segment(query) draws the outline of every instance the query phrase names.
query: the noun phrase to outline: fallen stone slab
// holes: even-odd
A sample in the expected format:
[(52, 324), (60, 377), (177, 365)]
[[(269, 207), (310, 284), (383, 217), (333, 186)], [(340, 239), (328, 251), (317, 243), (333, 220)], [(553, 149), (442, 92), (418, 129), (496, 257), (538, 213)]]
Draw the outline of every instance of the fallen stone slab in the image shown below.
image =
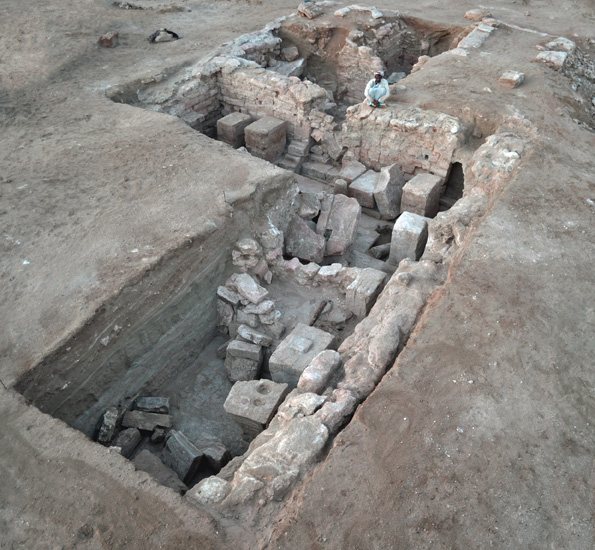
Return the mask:
[(344, 254), (354, 242), (356, 236), (361, 215), (361, 207), (357, 200), (343, 195), (329, 195), (323, 202), (323, 209), (319, 217), (316, 230), (319, 235), (323, 235), (326, 239), (325, 254), (327, 256)]
[(146, 431), (154, 431), (157, 427), (166, 428), (171, 428), (173, 425), (173, 416), (165, 414), (150, 413), (136, 410), (126, 412), (122, 421), (122, 426), (128, 428), (135, 428)]
[(324, 257), (326, 242), (323, 236), (318, 234), (310, 228), (306, 222), (300, 216), (294, 216), (285, 235), (285, 248), (287, 254), (306, 261), (320, 263)]
[(165, 397), (139, 397), (135, 402), (134, 408), (141, 411), (154, 413), (167, 414), (169, 413), (170, 407), (169, 398)]
[(238, 328), (238, 335), (247, 341), (259, 346), (270, 347), (272, 344), (272, 338), (267, 335), (257, 331), (248, 326), (241, 324)]
[(384, 272), (371, 268), (365, 268), (360, 271), (354, 281), (347, 287), (346, 300), (347, 307), (357, 316), (362, 318), (367, 316), (377, 297), (381, 291), (387, 276)]
[(172, 430), (166, 442), (164, 453), (164, 463), (175, 471), (179, 478), (186, 483), (193, 477), (200, 465), (203, 455), (191, 441), (180, 431)]
[(398, 265), (403, 259), (408, 258), (416, 262), (422, 256), (428, 237), (428, 219), (410, 212), (404, 212), (398, 219), (394, 226), (392, 234), (390, 252), (388, 262), (393, 265)]
[(244, 146), (245, 142), (244, 133), (245, 135), (245, 128), (252, 123), (252, 117), (245, 113), (231, 113), (217, 121), (217, 139), (226, 143), (237, 149), (238, 148)]
[(377, 180), (374, 192), (374, 196), (378, 210), (382, 219), (388, 220), (396, 218), (400, 213), (402, 190), (405, 183), (404, 177), (400, 167), (396, 164), (382, 168)]
[(409, 212), (426, 217), (433, 217), (438, 213), (439, 207), (439, 203), (443, 188), (444, 178), (433, 174), (418, 174), (405, 184), (402, 191), (401, 206), (401, 212)]
[(379, 174), (373, 170), (369, 170), (360, 176), (351, 183), (348, 190), (349, 196), (355, 198), (361, 206), (373, 209), (376, 205), (374, 194)]
[(258, 304), (268, 296), (269, 292), (261, 286), (247, 273), (233, 274), (226, 282), (226, 286), (237, 292), (242, 297), (254, 304)]
[(298, 382), (297, 387), (300, 391), (315, 393), (317, 394), (322, 392), (326, 386), (331, 376), (341, 364), (341, 356), (337, 351), (331, 350), (324, 350), (314, 357), (308, 366), (301, 375)]
[(102, 418), (97, 441), (104, 445), (108, 445), (112, 440), (118, 427), (121, 423), (124, 413), (123, 409), (116, 407), (111, 407), (107, 409)]
[(119, 433), (111, 446), (120, 448), (120, 454), (126, 458), (129, 458), (140, 442), (142, 437), (140, 431), (135, 428), (129, 428)]
[(180, 494), (185, 494), (188, 488), (179, 478), (175, 471), (168, 467), (156, 456), (148, 450), (142, 450), (132, 461), (137, 470), (142, 470), (150, 475), (162, 485), (169, 487)]
[(265, 379), (256, 381), (236, 382), (232, 388), (224, 404), (224, 409), (231, 419), (238, 424), (247, 435), (254, 437), (260, 433), (268, 424), (288, 391), (288, 385), (284, 383), (278, 383)]
[(269, 359), (269, 368), (272, 378), (275, 382), (286, 383), (292, 388), (296, 387), (302, 373), (318, 353), (332, 346), (335, 341), (334, 336), (322, 330), (299, 323), (293, 330), (279, 345)]

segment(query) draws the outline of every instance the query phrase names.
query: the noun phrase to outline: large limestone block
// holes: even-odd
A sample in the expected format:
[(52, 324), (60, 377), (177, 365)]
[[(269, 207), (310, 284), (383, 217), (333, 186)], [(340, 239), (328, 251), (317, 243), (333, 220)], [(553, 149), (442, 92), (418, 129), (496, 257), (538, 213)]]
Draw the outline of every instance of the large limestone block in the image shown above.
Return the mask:
[(401, 212), (410, 212), (427, 217), (433, 217), (438, 213), (440, 197), (442, 192), (442, 185), (444, 181), (442, 177), (432, 174), (418, 174), (405, 184), (403, 188), (401, 202)]
[(218, 140), (225, 142), (235, 148), (238, 148), (243, 146), (245, 142), (244, 135), (246, 127), (251, 124), (252, 120), (250, 115), (243, 113), (231, 113), (217, 121), (217, 134)]
[(358, 317), (365, 317), (369, 312), (382, 288), (386, 278), (386, 273), (372, 268), (365, 268), (360, 271), (354, 281), (347, 287), (346, 300), (347, 307)]
[(254, 437), (260, 433), (268, 424), (287, 393), (288, 388), (287, 384), (275, 382), (263, 379), (256, 381), (241, 381), (234, 384), (224, 404), (224, 409), (231, 419), (238, 424), (247, 435)]
[(172, 430), (166, 443), (166, 447), (164, 453), (164, 461), (166, 465), (174, 470), (182, 481), (188, 483), (196, 472), (202, 460), (203, 455), (197, 447), (181, 432)]
[(374, 209), (376, 204), (374, 196), (376, 185), (378, 178), (378, 173), (372, 170), (369, 170), (351, 183), (348, 190), (349, 196), (355, 198), (362, 207), (370, 208)]
[(416, 261), (420, 258), (424, 250), (428, 235), (428, 219), (410, 212), (404, 212), (398, 219), (393, 228), (391, 239), (391, 245), (388, 263), (394, 265), (398, 265), (403, 259), (407, 258)]
[(287, 254), (306, 261), (310, 261), (320, 263), (324, 256), (326, 242), (323, 236), (318, 234), (310, 228), (306, 222), (298, 216), (294, 216), (285, 236), (285, 247)]
[(325, 255), (330, 256), (344, 254), (353, 243), (355, 239), (361, 214), (361, 207), (357, 200), (343, 195), (328, 195), (323, 202), (323, 208), (319, 217), (316, 230), (318, 234), (323, 235), (327, 240), (325, 248)]
[(404, 177), (400, 167), (396, 164), (382, 168), (379, 175), (374, 192), (374, 197), (382, 219), (388, 220), (396, 218), (400, 213), (402, 190), (405, 183)]
[(245, 129), (245, 139), (246, 147), (251, 154), (258, 157), (272, 162), (284, 151), (286, 144), (286, 122), (269, 116), (267, 116), (249, 125)]
[(279, 345), (270, 358), (269, 367), (272, 379), (277, 382), (289, 384), (292, 388), (296, 387), (301, 375), (316, 355), (332, 346), (335, 340), (334, 336), (322, 330), (300, 323), (294, 329)]

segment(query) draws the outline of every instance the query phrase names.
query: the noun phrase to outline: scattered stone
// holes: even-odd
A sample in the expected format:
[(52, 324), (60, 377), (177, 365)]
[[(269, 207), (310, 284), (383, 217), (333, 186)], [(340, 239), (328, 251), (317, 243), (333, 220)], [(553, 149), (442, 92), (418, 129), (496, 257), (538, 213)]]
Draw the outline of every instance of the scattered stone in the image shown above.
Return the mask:
[(334, 182), (333, 185), (333, 192), (336, 194), (348, 195), (348, 186), (349, 185), (347, 181), (341, 178), (337, 178)]
[(341, 357), (337, 351), (331, 350), (324, 350), (314, 357), (308, 366), (303, 372), (300, 377), (297, 386), (299, 390), (318, 394), (322, 392), (331, 376), (341, 364)]
[(507, 71), (501, 75), (498, 81), (500, 86), (509, 89), (513, 89), (519, 86), (524, 82), (525, 78), (525, 74), (515, 71)]
[(216, 303), (216, 307), (218, 322), (218, 326), (223, 327), (228, 327), (234, 320), (235, 316), (235, 312), (234, 308), (230, 304), (218, 299)]
[(269, 313), (274, 310), (275, 305), (273, 301), (269, 300), (265, 300), (257, 304), (249, 304), (242, 310), (246, 313), (259, 315), (263, 315)]
[(216, 351), (218, 357), (222, 359), (225, 359), (226, 355), (227, 347), (232, 340), (228, 340), (220, 346), (218, 347), (217, 352)]
[(253, 328), (257, 328), (259, 323), (258, 322), (258, 316), (254, 314), (247, 313), (244, 309), (239, 309), (236, 314), (236, 320), (238, 324), (244, 324), (249, 326)]
[(319, 270), (316, 276), (317, 282), (324, 283), (328, 282), (335, 283), (340, 273), (342, 272), (343, 268), (342, 264), (338, 263), (334, 263), (327, 266), (322, 266)]
[(354, 242), (356, 236), (361, 213), (361, 207), (357, 200), (343, 195), (329, 195), (327, 201), (330, 206), (322, 211), (319, 217), (316, 230), (318, 234), (322, 235), (327, 239), (325, 249), (325, 255), (330, 256), (344, 254)]
[(392, 234), (390, 252), (388, 263), (394, 265), (398, 265), (403, 259), (407, 258), (416, 261), (422, 256), (427, 241), (428, 233), (428, 219), (410, 212), (404, 212), (398, 219), (394, 226)]
[(248, 274), (243, 273), (241, 274), (235, 274), (230, 277), (226, 283), (226, 286), (231, 288), (239, 293), (241, 297), (242, 297), (254, 304), (258, 304), (268, 296), (269, 292), (261, 286)]
[(385, 243), (387, 244), (378, 245), (370, 248), (369, 251), (370, 255), (377, 259), (382, 259), (389, 255), (390, 249), (390, 243)]
[(290, 62), (295, 60), (300, 56), (299, 51), (297, 47), (293, 46), (289, 47), (283, 48), (281, 50), (281, 58), (286, 61)]
[(282, 316), (281, 312), (278, 310), (274, 310), (264, 314), (259, 315), (260, 322), (264, 325), (271, 325), (280, 320)]
[(374, 191), (374, 196), (381, 218), (387, 220), (396, 218), (400, 212), (402, 190), (405, 183), (404, 177), (400, 167), (396, 164), (382, 168), (378, 177)]
[(116, 430), (121, 423), (124, 412), (123, 410), (117, 407), (110, 407), (105, 412), (102, 419), (97, 441), (104, 445), (109, 445), (113, 438)]
[(217, 121), (217, 139), (226, 143), (237, 149), (245, 145), (245, 128), (252, 123), (252, 117), (248, 114), (236, 112), (237, 113), (232, 113), (222, 118)]
[(279, 62), (269, 68), (272, 70), (287, 77), (300, 77), (303, 72), (305, 64), (305, 60), (302, 58), (289, 62)]
[(141, 411), (130, 411), (126, 412), (122, 421), (122, 426), (129, 428), (136, 428), (145, 431), (154, 431), (157, 427), (166, 428), (171, 428), (173, 425), (173, 420), (172, 416), (165, 414), (150, 413)]
[(287, 123), (274, 117), (266, 116), (257, 121), (252, 123), (245, 128), (245, 137), (246, 147), (251, 154), (257, 157), (273, 162), (285, 150), (286, 142), (286, 129)]
[(113, 48), (117, 46), (119, 42), (119, 36), (118, 32), (114, 31), (110, 31), (99, 38), (98, 42), (100, 47), (109, 48)]
[(176, 33), (165, 28), (163, 28), (151, 34), (148, 38), (149, 43), (159, 43), (172, 41), (180, 39), (180, 36)]
[(278, 249), (283, 247), (284, 239), (283, 232), (276, 227), (269, 223), (269, 228), (260, 234), (260, 241), (263, 248), (267, 251)]
[(300, 3), (297, 9), (298, 14), (299, 14), (310, 19), (313, 19), (322, 14), (323, 8), (312, 1), (307, 0), (301, 3)]
[(216, 471), (219, 471), (230, 459), (230, 454), (223, 443), (218, 439), (213, 436), (203, 437), (196, 441), (195, 440), (195, 445), (203, 455), (203, 459), (206, 460), (210, 467)]
[(266, 335), (256, 331), (249, 327), (245, 325), (240, 325), (238, 328), (238, 335), (249, 342), (250, 342), (259, 346), (270, 347), (272, 344), (272, 339)]
[(328, 429), (330, 433), (334, 433), (343, 425), (347, 418), (355, 409), (357, 405), (357, 399), (349, 390), (343, 389), (335, 389), (332, 394), (331, 401), (328, 400), (315, 415)]
[(386, 273), (372, 268), (365, 268), (360, 271), (354, 281), (347, 287), (346, 300), (347, 307), (357, 316), (362, 318), (366, 316), (370, 310), (382, 288), (386, 278)]
[(129, 428), (120, 432), (114, 441), (113, 446), (120, 448), (120, 454), (128, 459), (141, 441), (141, 434), (139, 430), (135, 428)]
[(418, 174), (405, 184), (402, 191), (401, 208), (401, 212), (411, 212), (426, 217), (433, 217), (438, 213), (440, 198), (444, 181), (442, 177), (432, 174)]
[(324, 257), (326, 242), (323, 236), (318, 234), (310, 228), (306, 222), (298, 216), (294, 216), (289, 226), (285, 240), (285, 247), (287, 254), (291, 255), (303, 260), (320, 263)]
[(154, 443), (158, 444), (163, 442), (164, 441), (167, 434), (167, 430), (163, 428), (156, 428), (152, 434), (150, 439), (152, 443)]
[(361, 206), (374, 209), (376, 205), (374, 195), (376, 184), (378, 180), (378, 173), (372, 170), (369, 170), (360, 176), (351, 183), (348, 190), (349, 196), (354, 198), (359, 202)]
[(344, 165), (339, 173), (338, 178), (345, 180), (349, 184), (365, 173), (367, 169), (363, 164), (357, 161), (353, 161)]
[(155, 413), (168, 414), (170, 409), (169, 398), (165, 397), (140, 397), (136, 400), (134, 408), (141, 411)]
[(568, 53), (559, 51), (545, 51), (537, 53), (536, 60), (544, 63), (551, 68), (555, 70), (560, 70), (564, 65), (568, 57)]
[(149, 474), (162, 485), (169, 487), (180, 494), (185, 494), (188, 488), (179, 478), (175, 471), (168, 467), (156, 456), (147, 450), (142, 450), (132, 461), (137, 470), (141, 470)]
[(264, 429), (272, 418), (287, 392), (289, 386), (284, 383), (276, 383), (265, 379), (256, 381), (236, 382), (232, 388), (224, 404), (225, 411), (243, 430), (248, 436), (255, 437)]
[(546, 46), (549, 50), (564, 51), (569, 53), (573, 53), (576, 49), (576, 43), (568, 38), (563, 37), (559, 37), (554, 40), (547, 43)]
[(186, 483), (191, 480), (200, 465), (203, 455), (189, 439), (181, 431), (172, 430), (167, 440), (164, 455), (164, 463), (176, 472), (180, 479)]
[(298, 216), (304, 219), (311, 219), (315, 217), (319, 214), (321, 206), (320, 201), (314, 194), (310, 193), (302, 193), (300, 206), (298, 210)]
[(233, 340), (228, 344), (224, 367), (228, 377), (231, 382), (243, 381), (256, 379), (259, 374), (263, 359), (262, 347), (249, 343), (237, 340)]
[(230, 486), (229, 482), (216, 476), (211, 476), (201, 481), (186, 493), (186, 497), (191, 501), (200, 506), (210, 506), (222, 502), (228, 494), (230, 490)]
[[(227, 351), (227, 355), (233, 355), (231, 356), (250, 359), (254, 361), (262, 361), (262, 346), (251, 343), (238, 340), (232, 340), (228, 346)], [(245, 328), (249, 330), (247, 326)], [(239, 328), (238, 333), (240, 334)]]
[(269, 368), (272, 378), (275, 382), (286, 383), (295, 388), (300, 376), (316, 355), (322, 351), (332, 346), (335, 340), (334, 336), (322, 330), (299, 323), (293, 330), (278, 346), (269, 359)]
[(476, 22), (482, 21), (485, 18), (493, 17), (491, 13), (488, 9), (482, 9), (478, 8), (476, 9), (472, 9), (466, 12), (464, 16), (465, 19)]
[(219, 286), (217, 290), (217, 295), (220, 299), (229, 304), (236, 307), (240, 304), (241, 297), (238, 293), (231, 289), (227, 286)]

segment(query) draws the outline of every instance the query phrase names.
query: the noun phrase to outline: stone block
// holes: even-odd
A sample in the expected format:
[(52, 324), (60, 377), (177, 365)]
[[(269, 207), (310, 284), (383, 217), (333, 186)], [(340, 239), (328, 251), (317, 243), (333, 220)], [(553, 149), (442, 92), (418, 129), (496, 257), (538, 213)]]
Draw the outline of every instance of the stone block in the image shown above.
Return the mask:
[(139, 430), (135, 428), (128, 428), (119, 433), (112, 445), (112, 446), (120, 448), (120, 454), (128, 459), (141, 441), (141, 434)]
[(291, 47), (286, 47), (281, 49), (281, 58), (285, 61), (291, 62), (292, 61), (296, 60), (299, 56), (299, 52), (298, 48), (294, 46), (289, 46)]
[(356, 236), (361, 213), (361, 207), (357, 200), (343, 195), (330, 195), (323, 203), (324, 208), (319, 217), (316, 230), (318, 234), (322, 235), (326, 238), (325, 255), (330, 256), (344, 254), (354, 242)]
[(124, 412), (125, 411), (116, 407), (109, 407), (103, 415), (98, 435), (98, 442), (104, 445), (108, 445), (112, 440), (118, 427), (121, 423)]
[(263, 379), (258, 381), (236, 382), (232, 388), (224, 404), (224, 409), (231, 419), (238, 424), (247, 435), (254, 437), (260, 433), (268, 424), (274, 415), (278, 407), (283, 400), (288, 390), (288, 385), (284, 383), (278, 383)]
[(267, 335), (259, 332), (245, 325), (240, 325), (238, 328), (238, 335), (245, 340), (252, 343), (258, 346), (270, 347), (272, 344), (272, 339)]
[(217, 290), (217, 297), (223, 301), (235, 307), (239, 305), (241, 297), (238, 293), (231, 289), (227, 286), (219, 286)]
[(525, 78), (525, 73), (514, 71), (507, 71), (501, 75), (498, 81), (499, 85), (504, 88), (511, 89), (517, 88), (519, 86), (524, 82)]
[(210, 506), (222, 502), (228, 494), (230, 489), (230, 483), (227, 481), (216, 476), (211, 476), (204, 479), (186, 493), (186, 497), (199, 506)]
[(257, 304), (249, 304), (243, 308), (243, 311), (248, 314), (263, 315), (267, 314), (274, 310), (275, 306), (274, 302), (270, 300), (265, 300)]
[[(242, 309), (238, 309), (235, 320), (238, 324), (244, 324), (249, 326), (253, 328), (258, 328), (258, 317), (256, 314), (246, 313), (246, 311)], [(228, 322), (228, 326), (232, 325)]]
[(324, 256), (326, 242), (323, 236), (318, 234), (310, 228), (306, 222), (298, 216), (294, 216), (290, 224), (285, 237), (285, 248), (287, 254), (301, 259), (306, 261), (321, 262)]
[(181, 480), (186, 483), (190, 481), (196, 472), (202, 460), (203, 456), (197, 447), (181, 432), (172, 430), (167, 440), (164, 452), (164, 463), (169, 467), (173, 469)]
[(217, 139), (224, 142), (237, 149), (238, 148), (244, 146), (245, 142), (244, 136), (246, 127), (252, 123), (252, 119), (250, 115), (244, 113), (234, 112), (222, 118), (217, 121)]
[(386, 273), (372, 268), (365, 268), (360, 271), (354, 281), (347, 287), (346, 300), (346, 306), (357, 316), (363, 318), (368, 314), (378, 295), (381, 291), (386, 278)]
[(99, 38), (98, 43), (100, 47), (109, 48), (113, 48), (117, 46), (119, 42), (119, 36), (118, 32), (114, 31), (110, 31)]
[(348, 195), (348, 182), (341, 178), (339, 178), (334, 181), (333, 186), (333, 192), (336, 194)]
[(262, 363), (262, 358), (259, 360), (255, 360), (248, 358), (235, 356), (229, 353), (229, 345), (225, 359), (224, 367), (229, 380), (232, 382), (252, 380), (256, 379), (258, 377)]
[(230, 277), (226, 283), (226, 286), (237, 292), (242, 297), (254, 304), (258, 304), (268, 296), (269, 292), (261, 286), (248, 274), (243, 273), (241, 274), (235, 274)]
[[(262, 346), (251, 343), (238, 340), (232, 340), (227, 347), (227, 355), (231, 355), (235, 357), (250, 359), (254, 361), (262, 361)], [(240, 327), (248, 328), (241, 324), (238, 328), (238, 334), (241, 335), (240, 331)]]
[(427, 240), (428, 234), (428, 219), (413, 213), (405, 212), (398, 219), (393, 228), (390, 251), (388, 262), (393, 265), (398, 265), (403, 259), (407, 258), (416, 261), (422, 256)]
[(171, 428), (173, 425), (173, 420), (172, 416), (165, 414), (150, 413), (141, 411), (130, 411), (126, 412), (122, 421), (122, 426), (129, 428), (136, 428), (145, 431), (154, 431), (157, 427), (166, 428)]
[(272, 162), (284, 151), (286, 144), (286, 122), (269, 116), (266, 116), (252, 123), (245, 128), (245, 137), (246, 147), (251, 154), (258, 157)]
[(168, 414), (170, 409), (169, 398), (165, 397), (139, 397), (135, 403), (134, 408), (141, 411), (155, 413)]
[(438, 213), (440, 197), (442, 193), (442, 185), (444, 181), (442, 177), (432, 174), (418, 174), (406, 183), (403, 188), (401, 202), (401, 212), (409, 212), (426, 217), (433, 217)]
[(348, 190), (349, 196), (355, 198), (361, 206), (369, 208), (374, 208), (376, 204), (374, 194), (379, 173), (369, 170), (360, 176), (351, 183)]
[(363, 164), (357, 161), (354, 161), (347, 163), (343, 166), (338, 175), (338, 178), (345, 180), (349, 184), (365, 173), (367, 169)]
[(334, 336), (322, 330), (300, 323), (293, 330), (278, 346), (269, 359), (269, 368), (272, 378), (275, 382), (286, 383), (295, 388), (301, 375), (317, 354), (333, 345), (335, 340)]
[(375, 187), (374, 196), (381, 218), (387, 220), (396, 218), (400, 212), (402, 190), (405, 183), (404, 177), (400, 167), (396, 164), (382, 168)]
[(203, 456), (203, 461), (206, 461), (214, 470), (219, 471), (230, 459), (230, 453), (222, 442), (214, 436), (210, 434), (204, 434), (194, 439), (193, 443)]
[(223, 326), (228, 327), (234, 320), (235, 316), (235, 312), (233, 306), (226, 302), (222, 300), (218, 299), (216, 304), (217, 318), (217, 322), (218, 326)]
[(142, 470), (150, 475), (162, 485), (169, 487), (180, 494), (185, 494), (188, 488), (179, 478), (175, 471), (168, 467), (156, 456), (147, 450), (143, 450), (132, 461), (137, 470)]
[(308, 366), (300, 376), (297, 387), (300, 390), (305, 392), (320, 393), (324, 390), (331, 376), (341, 364), (341, 358), (338, 352), (333, 350), (324, 350), (314, 357)]

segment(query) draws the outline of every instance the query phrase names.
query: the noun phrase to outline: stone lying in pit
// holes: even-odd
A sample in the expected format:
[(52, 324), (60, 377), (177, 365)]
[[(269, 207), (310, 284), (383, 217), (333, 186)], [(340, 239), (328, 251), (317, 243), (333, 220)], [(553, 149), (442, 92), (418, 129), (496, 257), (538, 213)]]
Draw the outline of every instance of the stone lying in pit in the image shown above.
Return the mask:
[(97, 441), (104, 445), (108, 445), (112, 440), (118, 427), (121, 424), (124, 413), (123, 409), (116, 407), (111, 407), (106, 410), (102, 418)]
[(324, 236), (317, 234), (300, 216), (294, 216), (285, 235), (285, 247), (287, 254), (306, 261), (320, 263), (324, 256), (326, 244)]
[(339, 352), (332, 350), (324, 350), (314, 357), (308, 366), (303, 372), (299, 379), (297, 387), (300, 391), (315, 393), (317, 394), (322, 392), (326, 386), (331, 376), (341, 364), (341, 358)]
[(259, 332), (253, 329), (246, 325), (240, 324), (237, 331), (239, 336), (243, 339), (255, 345), (266, 347), (270, 347), (272, 344), (272, 338), (265, 334)]
[(392, 165), (382, 168), (378, 177), (374, 191), (374, 196), (381, 218), (387, 220), (396, 218), (400, 214), (402, 192), (405, 182), (403, 174), (400, 168), (396, 163)]
[(376, 299), (382, 289), (387, 276), (384, 272), (371, 268), (365, 268), (360, 271), (354, 281), (347, 287), (346, 298), (346, 306), (357, 316), (363, 318), (368, 314)]
[(120, 454), (128, 459), (141, 441), (141, 434), (139, 430), (135, 428), (129, 428), (119, 433), (111, 446), (120, 448)]
[(203, 456), (203, 460), (207, 462), (210, 467), (216, 471), (219, 471), (230, 459), (230, 453), (222, 442), (215, 437), (209, 434), (205, 434), (194, 440), (194, 444), (195, 446)]
[(252, 343), (239, 340), (232, 340), (227, 346), (224, 366), (229, 380), (232, 382), (252, 380), (257, 379), (263, 360), (263, 351), (261, 346)]
[(344, 254), (354, 242), (358, 229), (358, 225), (361, 215), (361, 207), (357, 200), (340, 194), (338, 195), (327, 195), (322, 203), (322, 210), (319, 217), (316, 230), (319, 235), (323, 235), (327, 239), (324, 252), (327, 256)]
[(288, 391), (288, 385), (284, 383), (278, 383), (263, 379), (256, 381), (236, 382), (232, 388), (224, 404), (224, 409), (231, 419), (239, 425), (245, 433), (251, 437), (257, 436), (268, 424)]
[(244, 146), (245, 142), (244, 136), (246, 127), (252, 123), (252, 119), (250, 115), (243, 113), (231, 113), (217, 121), (217, 136), (218, 140), (222, 141), (237, 149), (238, 148)]
[(246, 147), (250, 153), (257, 157), (264, 159), (270, 162), (274, 161), (284, 151), (286, 144), (286, 131), (287, 123), (274, 117), (266, 116), (252, 123), (245, 128), (245, 139)]
[(348, 190), (349, 196), (355, 198), (361, 206), (372, 209), (375, 208), (376, 204), (374, 195), (379, 174), (373, 170), (369, 170), (360, 176), (350, 184)]
[(171, 428), (173, 425), (173, 420), (172, 416), (165, 414), (150, 413), (136, 410), (126, 412), (122, 421), (122, 426), (128, 428), (135, 428), (146, 431), (153, 431), (157, 428)]
[(393, 228), (388, 264), (397, 265), (406, 258), (416, 261), (422, 256), (428, 237), (428, 219), (416, 214), (408, 212), (404, 212), (398, 219)]
[(141, 470), (147, 473), (157, 480), (160, 484), (171, 488), (180, 494), (183, 494), (189, 489), (179, 478), (175, 471), (168, 467), (156, 456), (147, 450), (143, 450), (132, 461), (137, 470)]
[(172, 430), (167, 440), (165, 449), (163, 455), (165, 464), (176, 472), (179, 478), (186, 483), (193, 477), (201, 463), (204, 454), (180, 431)]
[(334, 336), (322, 330), (299, 323), (293, 330), (279, 345), (270, 357), (269, 368), (272, 378), (275, 382), (286, 383), (292, 388), (296, 387), (302, 373), (318, 353), (334, 345), (335, 340)]
[(401, 212), (409, 212), (427, 217), (433, 217), (438, 213), (444, 178), (433, 174), (418, 174), (405, 184), (403, 188), (401, 202)]
[(139, 397), (134, 404), (134, 408), (141, 411), (153, 413), (168, 414), (170, 409), (169, 408), (169, 398), (163, 397)]

